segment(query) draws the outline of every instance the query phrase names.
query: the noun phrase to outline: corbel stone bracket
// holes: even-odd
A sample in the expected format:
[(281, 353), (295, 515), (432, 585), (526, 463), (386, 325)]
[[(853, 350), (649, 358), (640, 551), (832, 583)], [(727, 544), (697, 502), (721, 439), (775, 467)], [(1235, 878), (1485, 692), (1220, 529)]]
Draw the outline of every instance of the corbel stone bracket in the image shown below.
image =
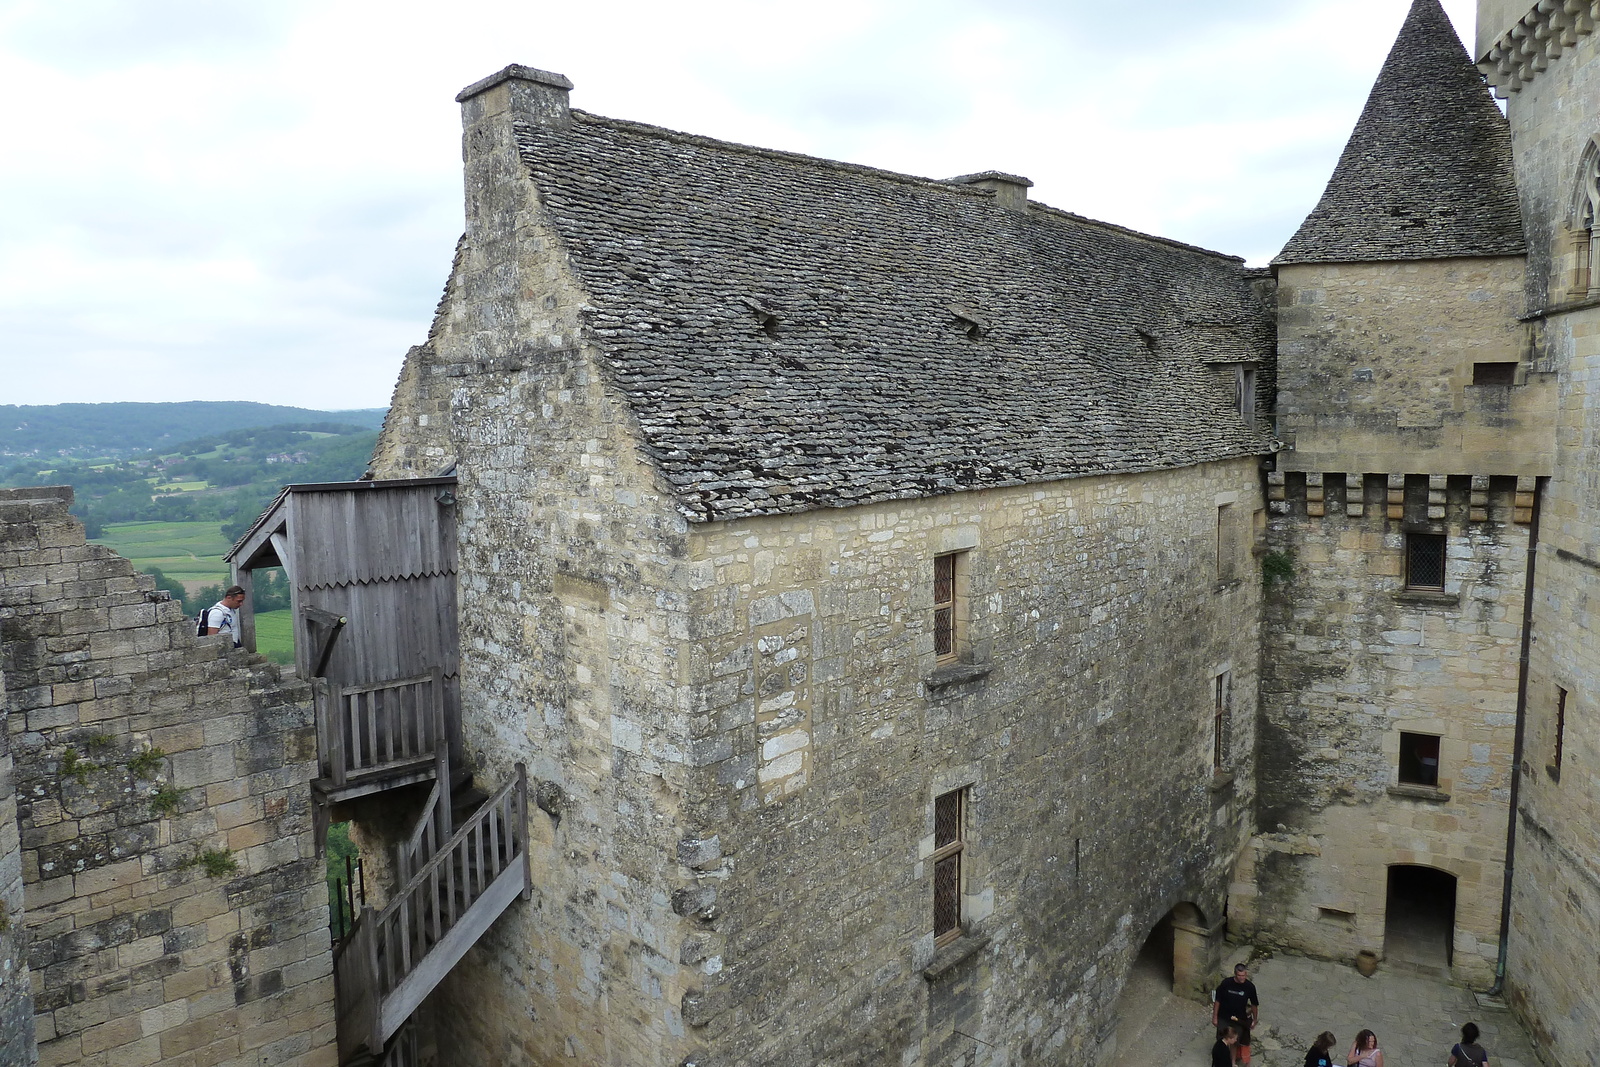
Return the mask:
[(1594, 33), (1596, 21), (1600, 19), (1600, 0), (1541, 0), (1490, 48), (1477, 65), (1500, 98), (1519, 91), (1531, 82), (1580, 37)]

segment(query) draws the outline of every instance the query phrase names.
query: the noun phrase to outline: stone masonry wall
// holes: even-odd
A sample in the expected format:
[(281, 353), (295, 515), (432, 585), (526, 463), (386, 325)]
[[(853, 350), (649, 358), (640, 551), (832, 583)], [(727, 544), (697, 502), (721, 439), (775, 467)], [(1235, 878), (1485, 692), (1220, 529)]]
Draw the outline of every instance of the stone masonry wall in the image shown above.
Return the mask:
[[(1540, 544), (1535, 581), (1526, 726), (1519, 805), (1507, 978), (1513, 1003), (1527, 1020), (1544, 1054), (1564, 1067), (1600, 1067), (1600, 957), (1589, 947), (1600, 942), (1600, 683), (1600, 312), (1593, 309), (1553, 318), (1545, 331), (1551, 357), (1561, 366), (1557, 472), (1546, 487), (1540, 519)], [(1566, 690), (1560, 767), (1554, 772), (1560, 690)]]
[[(1287, 448), (1279, 457), (1280, 471), (1423, 472), (1450, 475), (1547, 475), (1554, 460), (1550, 429), (1555, 384), (1547, 366), (1533, 358), (1528, 327), (1518, 321), (1525, 309), (1523, 257), (1279, 267), (1278, 425)], [(1476, 362), (1512, 362), (1518, 364), (1516, 385), (1472, 385)]]
[[(1266, 599), (1258, 808), (1261, 834), (1242, 863), (1229, 922), (1261, 941), (1329, 958), (1348, 959), (1364, 948), (1383, 955), (1389, 865), (1426, 865), (1457, 876), (1454, 964), (1457, 977), (1484, 988), (1492, 983), (1497, 954), (1505, 837), (1517, 707), (1518, 669), (1531, 492), (1518, 493), (1517, 479), (1275, 474), (1268, 545), (1293, 571)], [(1448, 536), (1444, 593), (1405, 589), (1405, 530), (1440, 531)], [(1442, 737), (1437, 790), (1399, 784), (1397, 766), (1401, 731)]]
[(307, 1067), (334, 1063), (333, 1002), (325, 888), (312, 841), (309, 788), (315, 749), (308, 686), (280, 678), (277, 667), (227, 646), (225, 638), (195, 639), (180, 609), (110, 549), (85, 543), (83, 527), (67, 513), (70, 489), (0, 492), (0, 667), (5, 671), (7, 724), (15, 775), (36, 1032), (42, 1064)]
[[(17, 827), (16, 781), (8, 731), (0, 731), (0, 1063), (20, 1066), (35, 1063), (36, 1053), (32, 1016), (31, 977), (28, 969), (26, 951), (21, 842)], [(4, 671), (0, 668), (0, 718), (6, 715), (6, 688)]]
[[(1229, 871), (1251, 828), (1260, 580), (1250, 557), (1248, 529), (1262, 504), (1255, 459), (1155, 473), (1104, 477), (693, 527), (691, 531), (695, 794), (689, 817), (697, 842), (680, 860), (695, 896), (682, 958), (698, 973), (684, 1013), (702, 1065), (1093, 1063), (1115, 1023), (1114, 1005), (1131, 962), (1152, 929), (1174, 906), (1190, 901), (1215, 928), (1202, 974), (1214, 974)], [(933, 936), (934, 798), (966, 788), (962, 939), (941, 949)], [(933, 557), (957, 551), (958, 663), (936, 663), (933, 633)], [(1223, 773), (1213, 772), (1216, 677), (1231, 671)], [(1229, 524), (1219, 547), (1220, 505)]]
[[(525, 762), (538, 805), (531, 818), (534, 899), (511, 906), (423, 1009), (451, 1063), (678, 1064), (690, 1049), (680, 1008), (686, 989), (680, 950), (683, 898), (674, 896), (688, 760), (687, 607), (683, 570), (687, 525), (639, 452), (637, 429), (597, 368), (581, 316), (586, 302), (559, 243), (539, 221), (539, 201), (510, 139), (516, 82), (502, 84), (466, 101), (469, 224), (448, 302), (425, 359), (410, 359), (402, 383), (407, 411), (447, 411), (448, 418), (385, 432), (385, 439), (459, 458), (459, 576), (463, 733), (479, 782), (492, 790)], [(407, 476), (402, 455), (381, 443), (374, 467), (380, 477)]]
[[(1530, 251), (1529, 308), (1549, 310), (1542, 320), (1543, 359), (1557, 372), (1556, 465), (1544, 494), (1533, 602), (1533, 625), (1507, 968), (1507, 990), (1549, 1060), (1565, 1067), (1600, 1066), (1600, 961), (1592, 947), (1600, 941), (1600, 714), (1600, 399), (1600, 312), (1570, 290), (1575, 263), (1572, 208), (1584, 150), (1600, 129), (1600, 34), (1581, 35), (1507, 103)], [(1560, 689), (1567, 691), (1561, 767), (1553, 776), (1558, 702)]]

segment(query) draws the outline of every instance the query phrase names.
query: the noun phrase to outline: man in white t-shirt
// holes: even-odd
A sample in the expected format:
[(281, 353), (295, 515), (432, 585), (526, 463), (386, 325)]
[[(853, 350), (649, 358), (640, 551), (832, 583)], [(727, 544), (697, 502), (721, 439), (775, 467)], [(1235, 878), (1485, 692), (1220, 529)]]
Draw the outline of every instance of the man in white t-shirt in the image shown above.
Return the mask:
[(240, 647), (242, 643), (241, 630), (237, 610), (244, 602), (246, 595), (245, 591), (241, 586), (235, 585), (229, 587), (220, 601), (203, 612), (198, 631), (202, 635), (211, 635), (223, 632), (230, 634), (235, 648)]

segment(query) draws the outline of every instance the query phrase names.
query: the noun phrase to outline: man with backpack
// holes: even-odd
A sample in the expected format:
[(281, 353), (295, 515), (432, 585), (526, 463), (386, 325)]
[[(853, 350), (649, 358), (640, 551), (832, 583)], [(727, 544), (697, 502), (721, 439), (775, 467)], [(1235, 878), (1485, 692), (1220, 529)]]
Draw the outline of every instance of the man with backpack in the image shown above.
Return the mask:
[(241, 627), (237, 611), (246, 598), (246, 593), (242, 586), (234, 585), (228, 588), (219, 602), (211, 607), (203, 610), (197, 618), (196, 636), (206, 636), (224, 632), (231, 636), (234, 647), (239, 648), (242, 643)]

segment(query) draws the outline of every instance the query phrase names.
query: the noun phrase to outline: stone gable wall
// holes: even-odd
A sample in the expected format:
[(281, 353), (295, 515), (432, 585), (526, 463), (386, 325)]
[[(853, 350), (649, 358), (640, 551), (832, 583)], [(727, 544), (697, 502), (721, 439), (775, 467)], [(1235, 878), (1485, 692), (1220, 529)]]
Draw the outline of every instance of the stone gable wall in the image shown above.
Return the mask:
[(42, 1064), (307, 1067), (334, 1063), (333, 999), (325, 888), (312, 841), (309, 787), (316, 747), (307, 685), (282, 679), (275, 666), (227, 646), (225, 638), (195, 639), (188, 619), (125, 560), (84, 540), (83, 526), (66, 512), (71, 490), (7, 490), (0, 495), (0, 666), (5, 671), (8, 738), (13, 759), (36, 1033)]
[[(515, 153), (507, 111), (515, 84), (504, 84), (466, 102), (468, 183), (474, 194), (451, 300), (435, 330), (428, 360), (413, 359), (411, 409), (447, 412), (410, 435), (412, 444), (458, 457), (459, 601), (463, 734), (478, 782), (493, 789), (525, 762), (537, 805), (530, 820), (534, 899), (512, 905), (425, 1005), (429, 1025), (453, 1064), (531, 1063), (678, 1064), (689, 1050), (680, 1008), (684, 996), (677, 863), (690, 752), (686, 594), (679, 592), (688, 525), (641, 454), (637, 427), (599, 370), (583, 319), (586, 298), (555, 235), (541, 221), (535, 191)], [(378, 457), (379, 476), (406, 476), (385, 454)]]
[[(697, 772), (690, 817), (696, 840), (715, 842), (682, 860), (700, 905), (683, 948), (697, 981), (685, 1013), (701, 1065), (1090, 1062), (1106, 1041), (1127, 969), (1153, 927), (1178, 904), (1190, 901), (1219, 932), (1231, 866), (1251, 827), (1260, 580), (1250, 556), (1250, 519), (1263, 506), (1254, 459), (694, 527), (690, 565)], [(950, 948), (936, 947), (932, 923), (933, 798), (968, 787), (963, 902), (967, 936)], [(965, 655), (954, 666), (937, 663), (932, 632), (934, 556), (962, 550), (956, 586)], [(1214, 677), (1233, 672), (1225, 775), (1212, 770)], [(1218, 503), (1242, 524), (1228, 539), (1232, 579), (1218, 581)], [(1220, 946), (1214, 940), (1196, 971), (1211, 978)]]

